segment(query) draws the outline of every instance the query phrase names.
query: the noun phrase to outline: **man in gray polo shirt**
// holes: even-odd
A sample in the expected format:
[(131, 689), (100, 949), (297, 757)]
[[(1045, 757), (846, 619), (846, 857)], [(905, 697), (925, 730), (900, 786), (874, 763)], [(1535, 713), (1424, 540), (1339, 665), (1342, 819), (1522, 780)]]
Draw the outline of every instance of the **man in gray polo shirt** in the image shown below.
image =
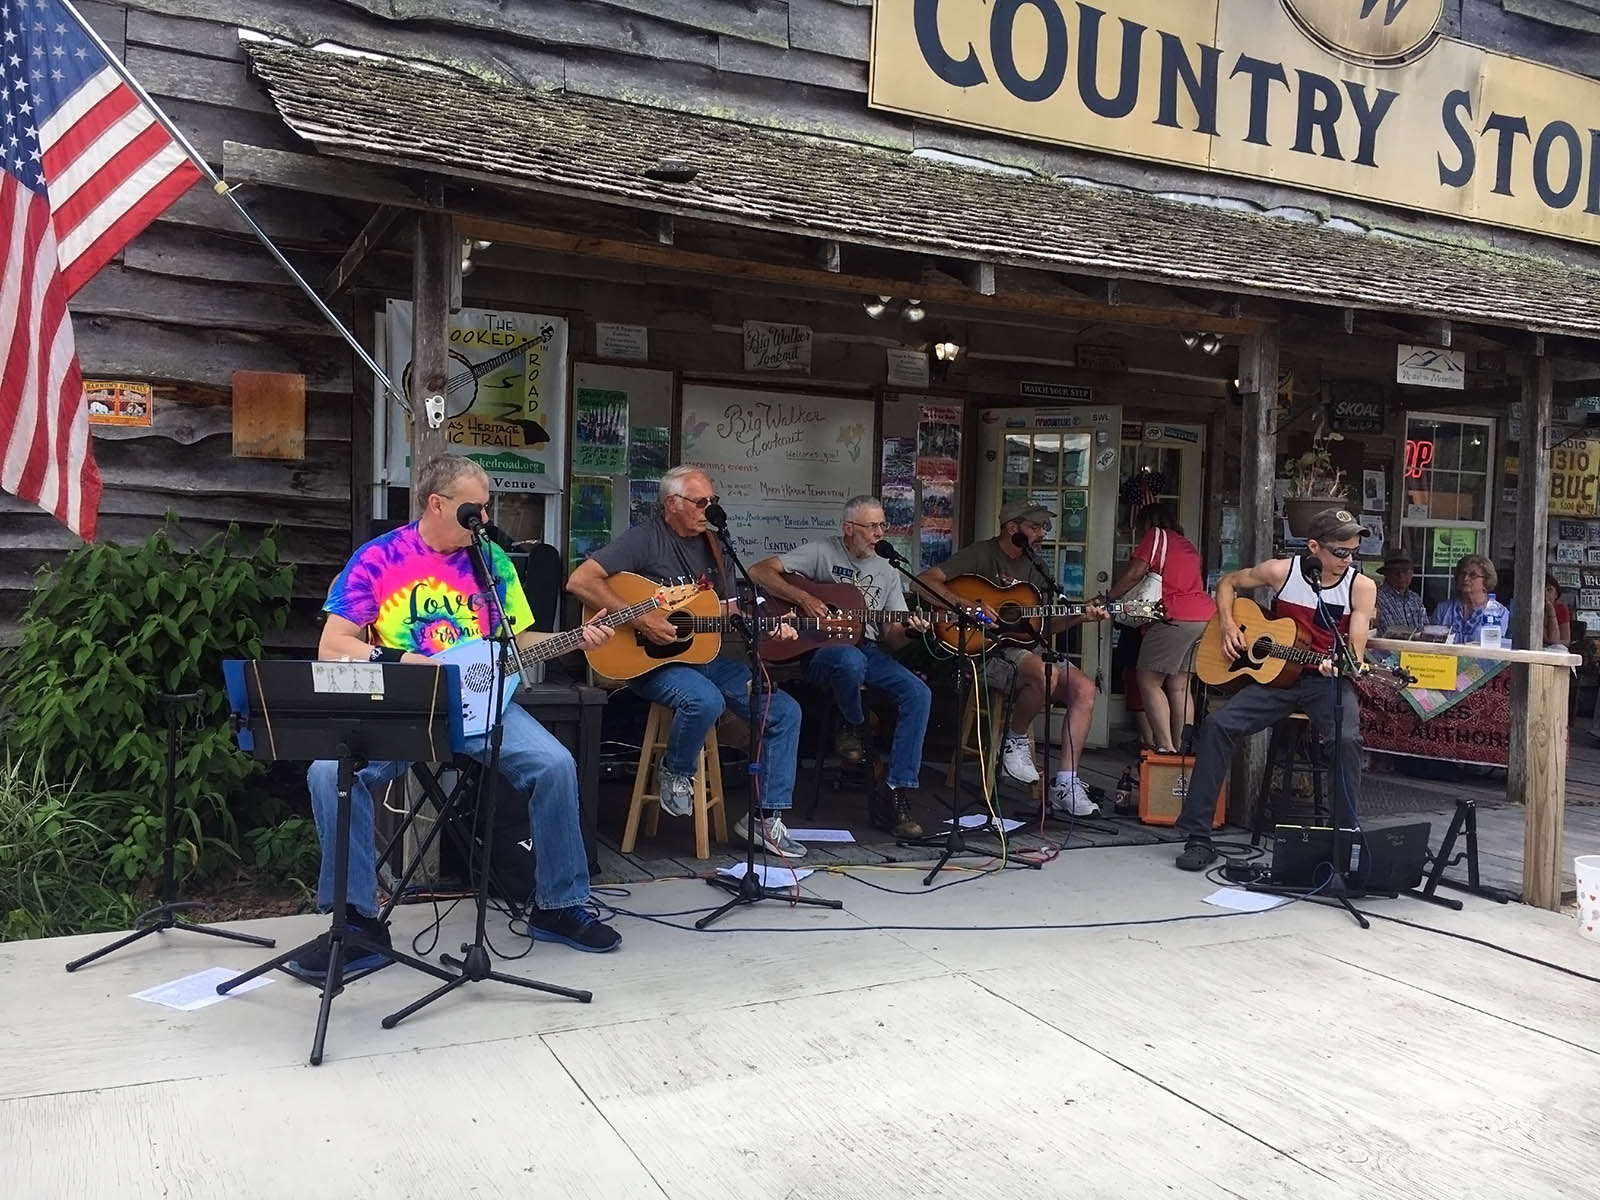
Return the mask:
[(897, 620), (868, 624), (862, 645), (828, 645), (812, 653), (806, 667), (806, 678), (831, 690), (845, 723), (837, 742), (841, 757), (850, 762), (862, 762), (867, 754), (866, 716), (860, 691), (864, 685), (884, 694), (894, 703), (897, 713), (884, 794), (873, 795), (868, 812), (874, 825), (899, 837), (917, 837), (922, 831), (911, 811), (908, 794), (919, 786), (922, 751), (931, 705), (930, 688), (883, 647), (897, 648), (906, 642), (906, 630), (925, 631), (928, 623), (909, 613), (899, 573), (873, 549), (887, 527), (882, 503), (876, 497), (862, 495), (846, 501), (840, 535), (761, 560), (750, 568), (752, 577), (764, 592), (790, 603), (806, 616), (821, 617), (829, 613), (829, 605), (784, 578), (786, 572), (819, 582), (850, 583), (862, 593), (861, 607), (900, 614)]

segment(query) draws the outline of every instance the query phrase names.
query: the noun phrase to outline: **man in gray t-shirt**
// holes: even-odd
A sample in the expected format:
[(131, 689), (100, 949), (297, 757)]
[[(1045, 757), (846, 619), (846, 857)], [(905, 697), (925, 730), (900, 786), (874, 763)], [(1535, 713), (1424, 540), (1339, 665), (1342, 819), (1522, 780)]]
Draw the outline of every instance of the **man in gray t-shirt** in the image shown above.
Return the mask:
[(873, 793), (868, 812), (875, 825), (903, 838), (918, 837), (923, 830), (912, 814), (907, 794), (919, 786), (923, 746), (931, 705), (929, 687), (883, 648), (904, 646), (908, 630), (927, 630), (927, 622), (909, 613), (900, 576), (888, 562), (875, 553), (874, 544), (887, 528), (881, 502), (873, 496), (856, 496), (845, 504), (841, 535), (761, 560), (750, 568), (752, 577), (769, 595), (794, 605), (803, 616), (826, 616), (830, 606), (786, 577), (798, 575), (814, 582), (854, 585), (860, 595), (851, 610), (884, 610), (884, 620), (868, 623), (862, 645), (827, 645), (812, 653), (805, 667), (807, 680), (831, 690), (845, 724), (836, 744), (843, 759), (857, 763), (867, 758), (868, 734), (861, 692), (864, 685), (885, 694), (895, 705), (896, 719), (884, 794)]
[[(775, 688), (763, 690), (764, 712), (751, 714), (751, 672), (743, 655), (724, 655), (703, 666), (671, 662), (631, 681), (628, 686), (643, 698), (673, 710), (672, 728), (660, 763), (658, 788), (662, 810), (676, 817), (693, 812), (693, 783), (701, 748), (726, 707), (763, 731), (759, 753), (763, 766), (759, 797), (763, 814), (754, 828), (743, 815), (734, 824), (734, 837), (748, 839), (767, 852), (789, 858), (803, 857), (807, 849), (790, 836), (780, 814), (791, 807), (801, 715), (796, 700)], [(705, 510), (717, 501), (709, 476), (700, 468), (679, 465), (666, 472), (659, 485), (660, 517), (629, 530), (574, 569), (566, 588), (591, 608), (617, 611), (628, 606), (606, 581), (616, 572), (629, 572), (659, 581), (710, 574), (724, 600), (724, 611), (733, 611), (732, 584), (716, 567)], [(667, 617), (658, 610), (636, 620), (619, 637), (639, 636), (663, 647), (680, 639)]]
[[(1015, 540), (1020, 533), (1032, 551), (1050, 531), (1056, 515), (1045, 506), (1018, 500), (1001, 508), (999, 536), (968, 545), (941, 565), (922, 572), (918, 580), (950, 602), (971, 607), (940, 585), (961, 575), (979, 575), (998, 585), (1024, 581), (1039, 590), (1043, 604), (1055, 602), (1046, 579)], [(1012, 720), (1001, 750), (1000, 765), (1005, 774), (1027, 785), (1041, 779), (1032, 757), (1028, 734), (1038, 713), (1045, 708), (1044, 667), (1040, 654), (1017, 645), (990, 651), (985, 661), (988, 684), (1012, 695)], [(1049, 799), (1052, 810), (1082, 817), (1098, 811), (1075, 772), (1097, 701), (1096, 687), (1080, 670), (1064, 662), (1054, 674), (1052, 699), (1067, 708), (1062, 730), (1060, 768), (1050, 786)], [(1091, 606), (1083, 616), (1051, 622), (1051, 634), (1084, 620), (1105, 620), (1105, 610)]]

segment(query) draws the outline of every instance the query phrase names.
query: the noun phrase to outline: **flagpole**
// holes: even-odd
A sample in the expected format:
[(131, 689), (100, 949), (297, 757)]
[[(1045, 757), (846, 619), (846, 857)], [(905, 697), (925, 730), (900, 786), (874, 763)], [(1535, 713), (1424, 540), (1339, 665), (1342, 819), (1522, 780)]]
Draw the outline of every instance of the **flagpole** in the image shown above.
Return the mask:
[(386, 393), (397, 400), (408, 415), (412, 412), (409, 398), (397, 387), (351, 332), (277, 247), (233, 193), (232, 186), (219, 177), (176, 125), (77, 10), (72, 0), (56, 0), (101, 53), (114, 71), (153, 115), (210, 183), (214, 192), (226, 198), (273, 257), (294, 281), (326, 320), (334, 327), (383, 387)]

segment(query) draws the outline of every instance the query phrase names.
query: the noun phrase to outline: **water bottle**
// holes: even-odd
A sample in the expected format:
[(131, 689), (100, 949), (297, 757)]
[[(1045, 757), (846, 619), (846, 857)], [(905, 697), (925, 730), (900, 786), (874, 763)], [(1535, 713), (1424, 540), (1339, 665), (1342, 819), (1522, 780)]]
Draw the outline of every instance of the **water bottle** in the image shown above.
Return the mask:
[(1503, 634), (1507, 614), (1505, 607), (1498, 602), (1494, 593), (1490, 593), (1485, 604), (1483, 620), (1479, 632), (1480, 646), (1499, 648), (1502, 646)]

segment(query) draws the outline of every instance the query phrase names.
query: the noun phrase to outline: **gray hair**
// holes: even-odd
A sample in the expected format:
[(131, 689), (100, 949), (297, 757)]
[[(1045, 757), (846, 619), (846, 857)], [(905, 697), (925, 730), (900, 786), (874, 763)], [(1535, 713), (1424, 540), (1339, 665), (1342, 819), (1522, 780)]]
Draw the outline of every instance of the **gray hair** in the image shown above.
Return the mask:
[(467, 477), (480, 478), (486, 487), (490, 485), (487, 474), (477, 462), (465, 456), (452, 453), (441, 453), (426, 460), (415, 473), (412, 488), (412, 505), (414, 512), (420, 513), (425, 506), (429, 496), (436, 494), (445, 495), (458, 480)]
[(843, 519), (847, 521), (854, 521), (865, 508), (882, 508), (881, 498), (871, 495), (863, 494), (852, 497), (845, 502), (843, 510)]
[(684, 486), (689, 479), (698, 476), (710, 482), (709, 475), (702, 467), (686, 464), (681, 464), (667, 470), (659, 481), (658, 502), (663, 503), (670, 497), (684, 495)]

